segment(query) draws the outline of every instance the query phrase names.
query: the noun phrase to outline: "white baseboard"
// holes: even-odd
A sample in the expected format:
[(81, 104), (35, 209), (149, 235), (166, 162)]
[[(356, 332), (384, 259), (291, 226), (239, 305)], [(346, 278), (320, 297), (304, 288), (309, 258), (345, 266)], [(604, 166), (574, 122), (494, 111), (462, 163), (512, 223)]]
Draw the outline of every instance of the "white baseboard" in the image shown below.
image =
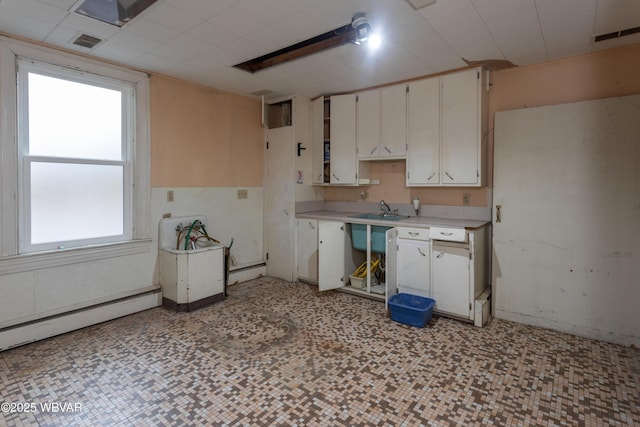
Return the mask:
[(257, 265), (251, 266), (229, 271), (229, 277), (228, 284), (231, 285), (238, 283), (243, 282), (264, 276), (266, 273), (266, 264), (259, 264)]
[(140, 294), (118, 299), (111, 302), (106, 302), (69, 312), (0, 329), (0, 351), (26, 344), (96, 324), (111, 320), (148, 309), (160, 306), (162, 302), (162, 294), (159, 286), (150, 291), (146, 291)]

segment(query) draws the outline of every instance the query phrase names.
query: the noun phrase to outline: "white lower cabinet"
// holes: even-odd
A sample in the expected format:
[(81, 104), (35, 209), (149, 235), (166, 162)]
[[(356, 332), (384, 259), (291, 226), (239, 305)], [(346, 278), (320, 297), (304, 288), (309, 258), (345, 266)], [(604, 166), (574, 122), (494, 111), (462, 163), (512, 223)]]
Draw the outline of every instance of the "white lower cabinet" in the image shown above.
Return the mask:
[(318, 219), (297, 219), (297, 278), (314, 282), (318, 281)]
[(435, 311), (441, 314), (472, 321), (481, 327), (488, 318), (481, 313), (476, 313), (476, 301), (480, 301), (489, 285), (487, 258), (489, 252), (487, 234), (488, 226), (475, 229), (433, 227), (429, 228), (411, 228), (400, 227), (387, 231), (387, 293), (388, 297), (396, 293), (407, 293), (435, 299)]
[(340, 288), (346, 285), (346, 280), (345, 267), (346, 261), (346, 253), (345, 249), (348, 239), (345, 223), (329, 221), (318, 221), (318, 283), (320, 291)]
[[(430, 260), (431, 244), (428, 237), (428, 229), (404, 228), (400, 227), (387, 231), (387, 280), (391, 288), (399, 293), (407, 293), (431, 298), (430, 271)], [(389, 272), (393, 268), (394, 272)]]
[(439, 312), (446, 313), (465, 318), (471, 318), (473, 308), (472, 303), (470, 250), (467, 244), (437, 242), (433, 243), (431, 255), (432, 279), (432, 297), (436, 302), (435, 309)]

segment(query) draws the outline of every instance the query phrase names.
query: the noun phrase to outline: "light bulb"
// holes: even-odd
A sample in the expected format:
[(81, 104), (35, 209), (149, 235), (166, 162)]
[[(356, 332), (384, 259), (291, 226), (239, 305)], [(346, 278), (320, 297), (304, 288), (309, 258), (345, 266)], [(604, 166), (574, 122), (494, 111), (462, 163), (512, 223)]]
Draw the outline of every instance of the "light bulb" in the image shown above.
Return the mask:
[(381, 45), (382, 41), (381, 37), (378, 33), (374, 33), (369, 36), (368, 40), (368, 44), (369, 48), (374, 49), (378, 48)]

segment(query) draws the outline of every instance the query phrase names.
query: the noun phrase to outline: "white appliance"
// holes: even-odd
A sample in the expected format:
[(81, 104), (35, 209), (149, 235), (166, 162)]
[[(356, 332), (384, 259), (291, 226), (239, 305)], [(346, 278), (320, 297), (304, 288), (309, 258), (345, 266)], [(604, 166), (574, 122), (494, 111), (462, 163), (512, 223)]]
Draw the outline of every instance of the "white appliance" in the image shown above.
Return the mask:
[(163, 305), (178, 311), (191, 311), (214, 303), (224, 298), (224, 245), (216, 243), (206, 237), (207, 218), (203, 216), (184, 216), (178, 217), (163, 218), (159, 225), (159, 259), (160, 283), (163, 294)]

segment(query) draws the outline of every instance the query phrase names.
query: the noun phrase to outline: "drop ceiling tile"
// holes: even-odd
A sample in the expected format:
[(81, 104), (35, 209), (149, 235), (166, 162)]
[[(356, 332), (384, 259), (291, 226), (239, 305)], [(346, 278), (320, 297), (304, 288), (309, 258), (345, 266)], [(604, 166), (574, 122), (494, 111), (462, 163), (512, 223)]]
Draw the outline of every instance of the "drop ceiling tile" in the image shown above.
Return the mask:
[(356, 9), (348, 3), (342, 0), (325, 0), (323, 1), (315, 1), (311, 2), (301, 11), (311, 19), (315, 21), (327, 31), (350, 23), (355, 12), (363, 12)]
[(179, 9), (189, 14), (205, 20), (207, 20), (216, 15), (224, 11), (238, 3), (239, 0), (214, 0), (216, 1), (208, 0), (167, 0), (166, 4)]
[(278, 4), (279, 2), (259, 0), (241, 0), (237, 5), (238, 8), (245, 11), (246, 16), (249, 16), (251, 20), (259, 25), (270, 25), (294, 14), (296, 11)]
[(0, 10), (5, 9), (45, 22), (57, 24), (60, 21), (69, 13), (66, 10), (49, 5), (36, 0), (2, 0), (0, 3)]
[(147, 39), (162, 43), (166, 42), (177, 36), (180, 32), (140, 16), (138, 19), (135, 19), (130, 22), (124, 27), (127, 32), (142, 36)]
[[(437, 19), (433, 16), (429, 14), (440, 2), (436, 3), (432, 6), (422, 9), (421, 12), (450, 47), (460, 56), (469, 60), (498, 59), (504, 59), (503, 55), (496, 44), (481, 18), (472, 4), (468, 1), (458, 3), (457, 0), (451, 3), (456, 3), (459, 7), (450, 13), (437, 15)], [(466, 3), (466, 6), (461, 6)]]
[(95, 55), (126, 64), (146, 53), (138, 50), (134, 49), (129, 46), (124, 46), (113, 42), (110, 40), (98, 45), (93, 51)]
[(0, 8), (0, 28), (4, 32), (40, 41), (44, 40), (48, 35), (55, 28), (55, 24), (38, 20), (9, 10)]
[(163, 58), (150, 54), (145, 54), (131, 61), (130, 60), (130, 65), (139, 69), (168, 75), (173, 75), (174, 70), (172, 66)]
[(50, 32), (44, 41), (51, 44), (56, 45), (67, 47), (67, 45), (73, 43), (71, 42), (81, 34), (75, 29), (68, 28), (58, 25), (54, 30)]
[(511, 0), (474, 0), (474, 4), (479, 14), (502, 53), (514, 63), (520, 65), (541, 62), (547, 60), (547, 56), (534, 0), (523, 0), (515, 2)]
[(71, 13), (59, 23), (65, 27), (70, 28), (104, 39), (108, 39), (116, 34), (121, 30), (117, 27), (76, 13)]
[(147, 53), (156, 48), (160, 47), (162, 45), (155, 41), (147, 39), (139, 35), (130, 33), (126, 30), (122, 30), (117, 34), (113, 36), (110, 40), (115, 45), (125, 46), (129, 49), (133, 49), (142, 53)]
[(210, 50), (214, 46), (211, 44), (197, 39), (185, 34), (183, 34), (170, 40), (165, 44), (166, 46), (192, 53), (196, 55), (199, 55)]
[(593, 26), (596, 12), (596, 0), (537, 0), (536, 4), (548, 55), (550, 60), (586, 53), (590, 51), (592, 47)]
[(231, 66), (245, 61), (245, 59), (237, 54), (218, 47), (213, 47), (199, 55), (205, 59), (220, 66)]
[(220, 47), (225, 50), (233, 53), (243, 58), (243, 61), (252, 58), (262, 55), (266, 53), (264, 49), (254, 43), (249, 41), (242, 37), (239, 37), (234, 40), (228, 43), (223, 43)]
[(213, 44), (217, 46), (221, 46), (238, 38), (238, 36), (207, 21), (200, 24), (187, 32), (186, 34), (194, 38)]
[(206, 19), (197, 17), (185, 12), (178, 8), (159, 2), (154, 4), (142, 15), (144, 18), (165, 26), (179, 32), (185, 32), (201, 23)]
[(325, 33), (327, 30), (314, 20), (304, 13), (297, 11), (292, 15), (283, 18), (272, 25), (272, 26), (280, 31), (290, 40), (290, 44), (296, 43), (316, 36)]
[(286, 33), (281, 31), (278, 29), (271, 26), (265, 26), (263, 27), (259, 27), (256, 31), (246, 34), (243, 38), (261, 47), (264, 53), (270, 52), (284, 48), (296, 42), (290, 38)]
[(245, 10), (236, 5), (215, 16), (209, 20), (212, 24), (238, 36), (243, 36), (256, 30), (259, 26), (259, 20), (253, 15), (248, 14)]
[(193, 52), (179, 48), (163, 44), (151, 50), (149, 54), (167, 60), (167, 66), (172, 68), (175, 67), (181, 67), (180, 63), (192, 58), (198, 55)]
[(640, 1), (634, 0), (598, 0), (594, 34), (600, 34), (612, 32), (640, 26)]
[(76, 4), (78, 0), (39, 0), (43, 3), (45, 3), (64, 10), (68, 11)]

